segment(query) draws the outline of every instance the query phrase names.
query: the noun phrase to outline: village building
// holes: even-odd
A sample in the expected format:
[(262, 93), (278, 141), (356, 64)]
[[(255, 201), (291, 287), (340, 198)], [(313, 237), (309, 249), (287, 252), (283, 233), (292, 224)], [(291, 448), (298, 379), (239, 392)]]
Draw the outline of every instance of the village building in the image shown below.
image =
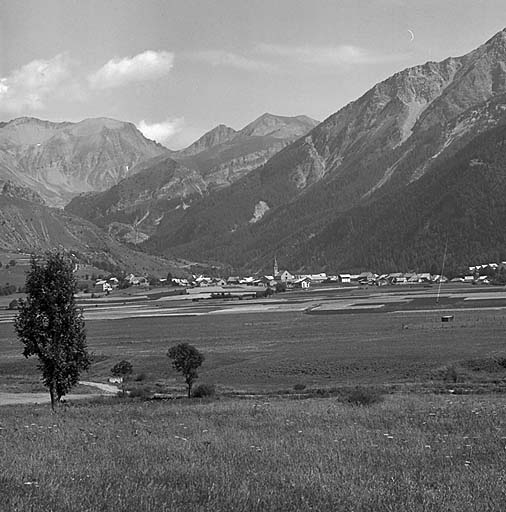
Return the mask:
[(285, 270), (279, 272), (274, 276), (276, 281), (279, 281), (283, 283), (293, 282), (295, 279), (293, 275), (289, 272), (289, 271)]
[(351, 283), (351, 274), (339, 274), (338, 277), (339, 278), (339, 282), (343, 284), (347, 284)]
[(100, 279), (95, 282), (94, 287), (94, 291), (99, 292), (108, 292), (112, 291), (112, 287), (106, 280)]
[(308, 289), (311, 285), (312, 280), (308, 277), (303, 277), (305, 278), (300, 278), (294, 281), (293, 284), (294, 288)]

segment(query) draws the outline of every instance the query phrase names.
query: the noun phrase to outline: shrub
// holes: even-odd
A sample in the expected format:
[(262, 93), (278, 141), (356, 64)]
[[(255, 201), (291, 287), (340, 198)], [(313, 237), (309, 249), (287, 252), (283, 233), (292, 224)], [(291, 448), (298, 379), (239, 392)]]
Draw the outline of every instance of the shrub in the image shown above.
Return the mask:
[(213, 384), (207, 384), (203, 383), (198, 385), (194, 388), (192, 395), (195, 398), (200, 398), (211, 397), (215, 396), (216, 392), (215, 387)]
[(135, 387), (131, 389), (128, 391), (128, 395), (132, 398), (138, 398), (146, 400), (150, 399), (153, 397), (153, 393), (149, 386), (140, 386), (139, 387)]
[(145, 373), (141, 373), (137, 375), (134, 380), (138, 382), (139, 382), (147, 380), (147, 374)]
[(459, 377), (457, 369), (454, 365), (449, 365), (446, 369), (444, 380), (449, 382), (456, 383), (459, 379)]
[(382, 392), (376, 388), (371, 388), (358, 386), (353, 389), (347, 392), (345, 399), (346, 402), (353, 405), (364, 406), (368, 406), (383, 401), (384, 397)]
[(294, 390), (297, 391), (304, 391), (302, 390), (306, 389), (306, 385), (302, 383), (298, 383), (294, 385)]
[(13, 310), (18, 309), (19, 304), (18, 303), (17, 299), (14, 299), (9, 303), (8, 308), (9, 310)]

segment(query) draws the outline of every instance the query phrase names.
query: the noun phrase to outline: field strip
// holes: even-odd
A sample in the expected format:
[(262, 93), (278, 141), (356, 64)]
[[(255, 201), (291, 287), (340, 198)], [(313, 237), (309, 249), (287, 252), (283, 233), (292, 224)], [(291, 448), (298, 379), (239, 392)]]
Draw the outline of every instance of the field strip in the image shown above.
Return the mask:
[(506, 299), (506, 293), (483, 293), (478, 296), (467, 296), (463, 299), (466, 301), (483, 300), (497, 300)]
[(110, 310), (133, 309), (137, 309), (142, 308), (147, 306), (144, 304), (132, 305), (134, 304), (129, 304), (127, 305), (101, 305), (100, 307), (92, 306), (87, 307), (83, 308), (85, 312), (88, 311), (102, 311), (106, 310), (110, 311)]
[(387, 314), (401, 314), (424, 313), (432, 313), (445, 314), (449, 312), (458, 312), (479, 311), (490, 310), (497, 311), (506, 310), (506, 306), (485, 306), (483, 307), (472, 307), (450, 308), (445, 308), (440, 310), (434, 309), (421, 309), (403, 310), (387, 312)]
[[(50, 398), (49, 393), (6, 393), (0, 392), (0, 406), (9, 405), (32, 404), (44, 404), (50, 402)], [(103, 397), (104, 393), (94, 393), (90, 394), (73, 394), (65, 395), (64, 400), (67, 401), (79, 400), (87, 398), (92, 398)]]
[(120, 312), (99, 313), (92, 315), (87, 315), (86, 320), (94, 321), (97, 320), (117, 320), (133, 318), (145, 318), (168, 317), (174, 316), (177, 317), (203, 316), (209, 313), (195, 312), (181, 312), (170, 310), (159, 311), (159, 310), (152, 312), (138, 310), (140, 311), (119, 313)]
[(79, 305), (81, 302), (88, 303), (99, 303), (97, 304), (108, 302), (112, 303), (117, 302), (137, 301), (144, 300), (149, 300), (149, 298), (146, 294), (133, 297), (128, 296), (120, 297), (105, 297), (99, 298), (99, 301), (95, 298), (75, 297)]
[(268, 306), (259, 305), (257, 306), (245, 306), (225, 308), (225, 309), (211, 311), (205, 314), (213, 315), (222, 314), (231, 314), (254, 313), (284, 312), (292, 312), (305, 311), (307, 308), (307, 303), (295, 305), (296, 304), (275, 304)]

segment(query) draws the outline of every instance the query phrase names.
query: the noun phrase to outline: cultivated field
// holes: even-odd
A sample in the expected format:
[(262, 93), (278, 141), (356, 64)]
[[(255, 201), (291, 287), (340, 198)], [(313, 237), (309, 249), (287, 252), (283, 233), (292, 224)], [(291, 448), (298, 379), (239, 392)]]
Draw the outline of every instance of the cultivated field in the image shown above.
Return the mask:
[[(133, 362), (135, 375), (143, 374), (144, 385), (177, 386), (181, 380), (171, 369), (166, 353), (171, 344), (190, 342), (205, 354), (206, 360), (200, 372), (202, 381), (216, 384), (223, 390), (260, 392), (291, 389), (296, 384), (317, 387), (363, 384), (411, 384), (444, 380), (448, 367), (458, 366), (458, 381), (501, 385), (505, 382), (506, 369), (496, 362), (505, 357), (506, 303), (503, 289), (473, 289), (446, 292), (437, 307), (433, 298), (434, 290), (381, 292), (382, 308), (356, 308), (356, 304), (378, 305), (379, 295), (375, 290), (316, 291), (312, 294), (288, 293), (270, 300), (229, 302), (180, 300), (177, 296), (150, 300), (114, 302), (114, 298), (86, 306), (88, 344), (96, 359), (85, 380), (106, 381), (112, 366), (122, 358)], [(13, 312), (5, 312), (0, 328), (0, 391), (41, 391), (34, 360), (24, 360), (11, 323)], [(454, 322), (441, 323), (441, 315), (450, 312), (454, 315)]]
[(50, 414), (48, 406), (3, 407), (0, 411), (0, 492), (3, 510), (13, 511), (64, 512), (133, 511), (142, 512), (183, 510), (192, 511), (444, 511), (500, 511), (506, 508), (506, 479), (504, 469), (506, 438), (506, 399), (495, 397), (394, 395), (368, 408), (350, 406), (332, 399), (255, 401), (247, 400), (220, 400), (212, 403), (178, 400), (163, 402), (105, 402), (92, 405), (76, 404), (57, 415)]

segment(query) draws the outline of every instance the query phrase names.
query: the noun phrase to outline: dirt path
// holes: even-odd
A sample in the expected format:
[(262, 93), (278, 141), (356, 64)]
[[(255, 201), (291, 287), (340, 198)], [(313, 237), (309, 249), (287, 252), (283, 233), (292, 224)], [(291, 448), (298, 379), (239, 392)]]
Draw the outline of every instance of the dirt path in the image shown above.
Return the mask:
[[(49, 393), (10, 393), (0, 392), (0, 406), (5, 405), (28, 404), (42, 404), (50, 402), (50, 398)], [(71, 401), (89, 398), (93, 398), (101, 396), (115, 394), (119, 391), (117, 387), (109, 384), (99, 383), (94, 382), (80, 381), (80, 384), (96, 388), (101, 391), (99, 393), (77, 394), (69, 394), (64, 397), (64, 401)]]
[(94, 387), (108, 394), (116, 394), (119, 392), (119, 388), (117, 386), (109, 384), (93, 382), (84, 381), (80, 381), (79, 384), (85, 385), (87, 386)]

